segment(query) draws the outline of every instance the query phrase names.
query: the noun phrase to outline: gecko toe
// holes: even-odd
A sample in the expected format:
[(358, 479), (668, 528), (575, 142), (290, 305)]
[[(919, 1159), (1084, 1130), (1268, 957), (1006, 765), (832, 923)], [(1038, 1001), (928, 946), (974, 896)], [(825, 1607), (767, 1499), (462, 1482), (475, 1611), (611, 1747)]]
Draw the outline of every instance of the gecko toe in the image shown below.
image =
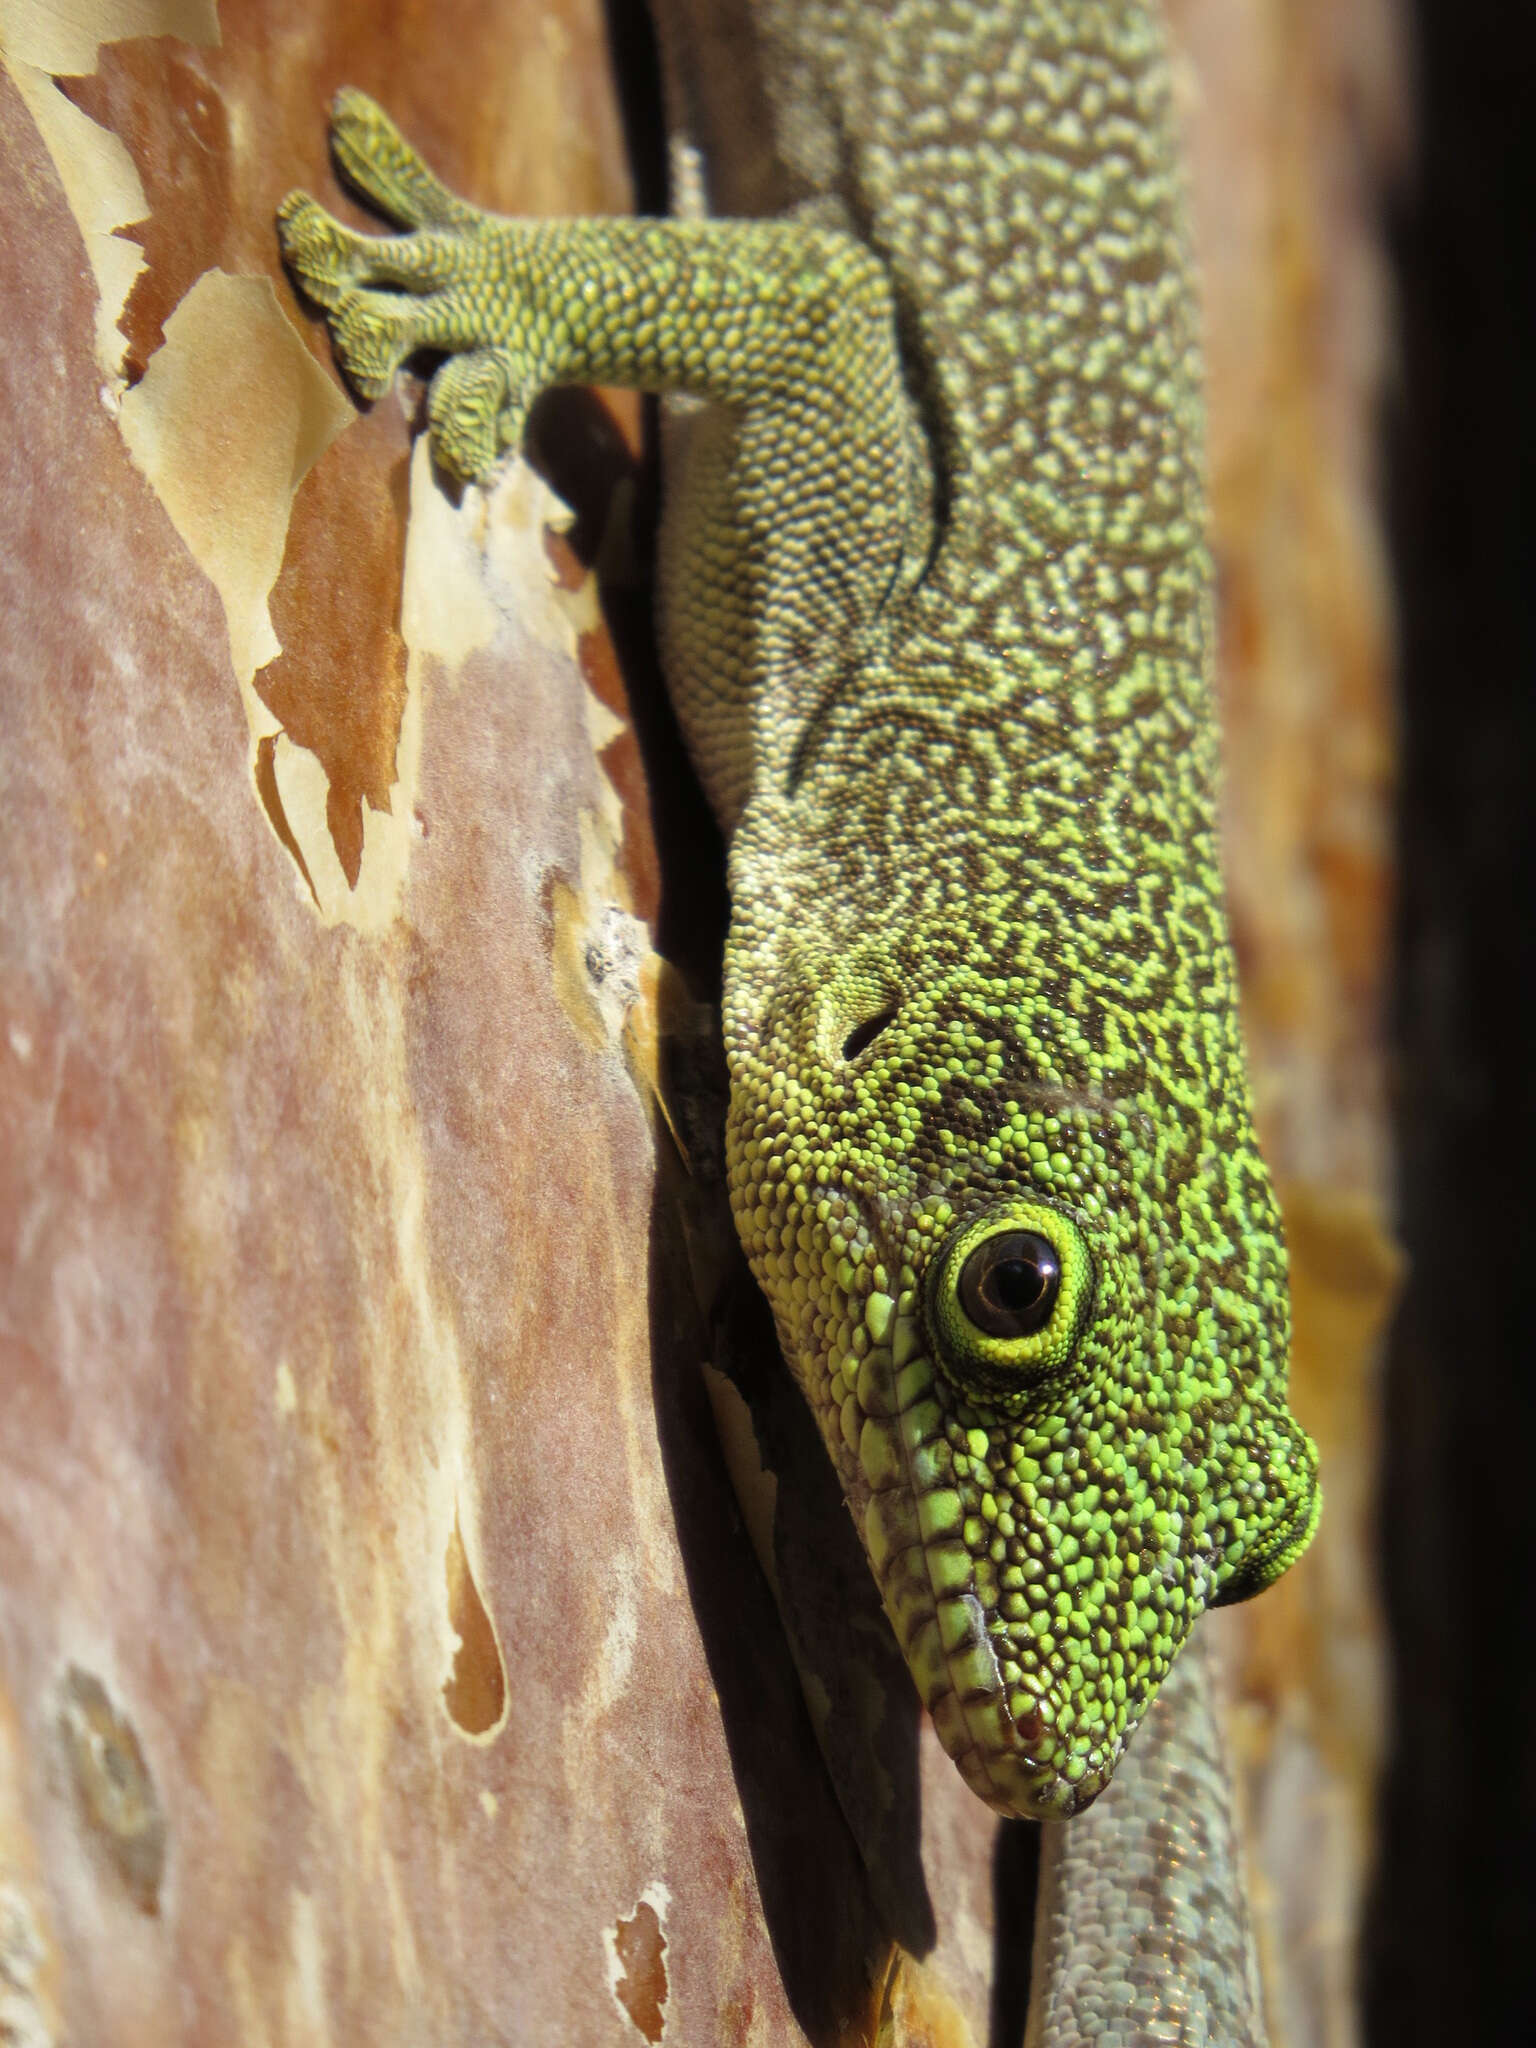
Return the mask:
[(480, 217), (477, 210), (458, 198), (435, 176), (376, 102), (356, 88), (342, 87), (332, 102), (331, 142), (336, 161), (349, 184), (383, 215), (407, 227), (460, 227)]
[(331, 312), (340, 306), (350, 293), (359, 264), (361, 239), (330, 216), (307, 192), (292, 191), (282, 200), (277, 213), (278, 230), (283, 257), (309, 299)]
[(468, 482), (484, 475), (504, 449), (519, 439), (526, 414), (526, 398), (505, 350), (483, 348), (452, 357), (439, 368), (429, 393), (429, 413), (435, 454), (444, 469)]

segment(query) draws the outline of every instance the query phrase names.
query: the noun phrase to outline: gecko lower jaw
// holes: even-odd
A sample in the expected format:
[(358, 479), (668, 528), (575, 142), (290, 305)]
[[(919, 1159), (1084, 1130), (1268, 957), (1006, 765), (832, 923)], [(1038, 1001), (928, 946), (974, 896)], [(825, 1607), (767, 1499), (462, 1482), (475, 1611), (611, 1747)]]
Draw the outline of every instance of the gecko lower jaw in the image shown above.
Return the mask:
[(1002, 1817), (1040, 1821), (1070, 1818), (1096, 1798), (1100, 1786), (1073, 1785), (1049, 1767), (1001, 1756), (976, 1759), (975, 1767), (969, 1767), (967, 1760), (956, 1760), (969, 1786)]
[[(941, 1743), (969, 1787), (998, 1814), (1039, 1820), (1065, 1818), (1086, 1808), (1107, 1783), (1121, 1750), (1118, 1736), (1110, 1735), (1084, 1756), (1056, 1725), (1070, 1701), (1007, 1635), (1000, 1640), (1001, 1614), (979, 1591), (976, 1554), (964, 1537), (965, 1503), (952, 1476), (945, 1408), (935, 1394), (935, 1368), (919, 1348), (921, 1332), (913, 1317), (898, 1317), (863, 1357), (857, 1389), (857, 1470), (844, 1474), (848, 1493), (861, 1502), (863, 1543), (898, 1643)], [(836, 1435), (827, 1430), (833, 1457), (851, 1448), (853, 1437), (836, 1409)], [(1007, 1679), (1000, 1657), (1011, 1660)]]
[[(893, 1573), (885, 1586), (887, 1602), (913, 1676), (941, 1742), (969, 1787), (988, 1805), (1005, 1817), (1041, 1820), (1066, 1818), (1086, 1808), (1106, 1785), (1115, 1760), (1114, 1748), (1075, 1767), (1072, 1777), (1056, 1760), (1058, 1742), (1033, 1690), (1027, 1686), (1008, 1691), (986, 1630), (986, 1611), (972, 1589), (933, 1600), (925, 1546), (918, 1545), (903, 1561), (906, 1573)], [(890, 1582), (904, 1576), (901, 1589)]]
[(1074, 1782), (1055, 1765), (1032, 1754), (1033, 1745), (1045, 1737), (1045, 1724), (1037, 1712), (1021, 1718), (1010, 1714), (1000, 1694), (962, 1703), (954, 1695), (934, 1707), (933, 1716), (940, 1738), (968, 1786), (987, 1804), (1004, 1817), (1037, 1820), (1066, 1819), (1086, 1809), (1102, 1790), (1109, 1776), (1108, 1768), (1090, 1768)]
[(1068, 1817), (1086, 1807), (1106, 1783), (1116, 1757), (1114, 1747), (1090, 1759), (1069, 1755), (1035, 1684), (1006, 1684), (991, 1630), (996, 1618), (978, 1595), (974, 1561), (952, 1529), (960, 1511), (944, 1486), (919, 1495), (913, 1487), (912, 1457), (919, 1428), (929, 1422), (919, 1406), (898, 1409), (891, 1389), (880, 1389), (886, 1413), (866, 1411), (860, 1437), (861, 1477), (876, 1488), (863, 1506), (863, 1538), (894, 1632), (941, 1743), (969, 1787), (988, 1805), (1004, 1816), (1042, 1820)]

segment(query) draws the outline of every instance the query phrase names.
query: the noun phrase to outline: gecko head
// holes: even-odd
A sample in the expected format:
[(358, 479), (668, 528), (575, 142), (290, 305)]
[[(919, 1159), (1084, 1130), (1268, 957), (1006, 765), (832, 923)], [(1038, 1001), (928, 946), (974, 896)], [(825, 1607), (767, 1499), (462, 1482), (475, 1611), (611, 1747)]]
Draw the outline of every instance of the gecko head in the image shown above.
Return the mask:
[(1284, 1405), (1288, 1308), (1278, 1215), (1239, 1100), (1222, 1130), (1171, 1131), (1144, 1105), (1020, 1067), (1007, 1034), (935, 1002), (858, 1041), (837, 1075), (823, 1045), (775, 1055), (775, 1084), (750, 1123), (733, 1111), (732, 1174), (738, 1221), (794, 1371), (820, 1423), (901, 1646), (939, 1736), (971, 1787), (1001, 1813), (1040, 1818), (1070, 1816), (1100, 1792), (1200, 1612), (1267, 1586), (1306, 1547), (1318, 1512), (1315, 1451)]
[(882, 1346), (871, 1345), (860, 1387), (879, 1416), (860, 1421), (860, 1480), (870, 1487), (863, 1522), (866, 1546), (939, 1734), (973, 1789), (1004, 1813), (1057, 1818), (1083, 1809), (1108, 1782), (1129, 1738), (1201, 1610), (1267, 1586), (1305, 1546), (1316, 1520), (1315, 1453), (1282, 1405), (1252, 1391), (1245, 1397), (1219, 1351), (1170, 1342), (1170, 1317), (1101, 1215), (1027, 1181), (1012, 1188), (977, 1188), (957, 1212), (948, 1198), (914, 1207), (935, 1225), (891, 1311), (889, 1377)]

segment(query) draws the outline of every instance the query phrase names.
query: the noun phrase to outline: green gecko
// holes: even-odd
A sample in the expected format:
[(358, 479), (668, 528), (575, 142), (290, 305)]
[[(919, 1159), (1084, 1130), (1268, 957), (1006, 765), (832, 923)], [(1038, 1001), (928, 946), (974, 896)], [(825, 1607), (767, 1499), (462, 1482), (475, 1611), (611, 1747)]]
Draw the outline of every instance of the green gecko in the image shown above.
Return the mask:
[(918, 1689), (967, 1784), (1004, 1815), (1069, 1816), (1100, 1792), (1201, 1610), (1269, 1585), (1307, 1545), (1319, 1514), (1315, 1450), (1286, 1408), (1288, 1294), (1280, 1217), (1253, 1131), (1218, 859), (1199, 356), (1164, 54), (1154, 13), (1128, 0), (761, 1), (755, 21), (797, 94), (779, 142), (804, 203), (775, 217), (729, 220), (515, 220), (485, 215), (445, 190), (373, 103), (349, 90), (336, 100), (333, 144), (345, 174), (404, 235), (356, 236), (299, 193), (280, 208), (282, 247), (359, 393), (375, 399), (416, 350), (447, 351), (428, 398), (438, 461), (473, 480), (519, 443), (530, 400), (549, 384), (597, 381), (710, 399), (670, 488), (660, 570), (664, 665), (692, 754), (731, 845), (724, 1023), (731, 1087), (726, 1147), (735, 1220), (792, 1370), (815, 1414)]

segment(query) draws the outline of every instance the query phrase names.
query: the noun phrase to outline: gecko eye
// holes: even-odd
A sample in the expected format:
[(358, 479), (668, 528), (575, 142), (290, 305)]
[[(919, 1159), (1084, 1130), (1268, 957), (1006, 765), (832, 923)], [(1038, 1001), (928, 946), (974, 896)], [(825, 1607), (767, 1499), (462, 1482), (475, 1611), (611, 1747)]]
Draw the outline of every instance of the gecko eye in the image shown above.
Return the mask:
[(959, 1299), (969, 1319), (987, 1335), (997, 1338), (1028, 1336), (1048, 1324), (1060, 1290), (1061, 1264), (1053, 1244), (1035, 1231), (1003, 1231), (985, 1240), (968, 1256), (959, 1277)]
[(1083, 1234), (1070, 1217), (1039, 1202), (1002, 1202), (952, 1233), (929, 1268), (924, 1291), (928, 1325), (940, 1364), (962, 1390), (981, 1399), (1020, 1404), (1033, 1383), (1071, 1363), (1095, 1296), (1093, 1260)]

